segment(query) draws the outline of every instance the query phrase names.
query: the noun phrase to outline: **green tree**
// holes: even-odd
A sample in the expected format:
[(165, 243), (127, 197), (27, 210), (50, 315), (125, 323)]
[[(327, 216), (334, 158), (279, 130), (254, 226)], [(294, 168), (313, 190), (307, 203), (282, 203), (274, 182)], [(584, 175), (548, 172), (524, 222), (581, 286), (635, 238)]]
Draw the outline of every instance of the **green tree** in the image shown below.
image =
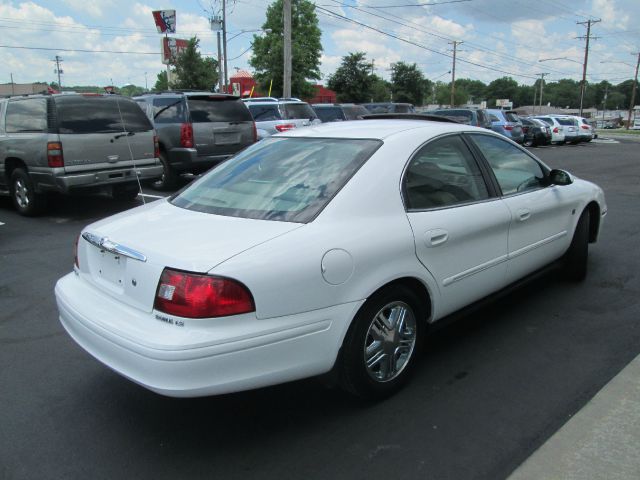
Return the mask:
[(129, 97), (140, 95), (144, 93), (145, 91), (144, 87), (131, 84), (127, 84), (129, 85), (125, 85), (120, 88), (118, 93), (124, 96), (131, 96)]
[(392, 98), (392, 93), (391, 84), (387, 81), (380, 77), (374, 74), (371, 92), (371, 101), (376, 102), (389, 102)]
[(471, 103), (479, 103), (484, 100), (486, 100), (486, 92), (487, 86), (482, 81), (476, 80), (466, 79), (462, 78), (455, 81), (456, 90), (460, 89), (468, 93), (468, 101)]
[[(631, 101), (631, 97), (634, 80), (630, 79), (623, 82), (615, 86), (615, 91), (624, 95), (625, 96), (624, 107), (620, 107), (623, 108), (628, 109)], [(635, 102), (638, 106), (640, 92), (640, 88), (638, 88), (640, 84), (636, 83), (636, 95)]]
[(580, 103), (580, 82), (572, 79), (562, 79), (557, 82), (546, 84), (544, 96), (553, 105), (562, 108), (568, 107), (571, 108), (578, 108)]
[(203, 58), (197, 49), (199, 44), (199, 38), (193, 37), (189, 40), (187, 48), (175, 59), (175, 67), (176, 79), (171, 83), (172, 88), (183, 89), (213, 90), (218, 80), (217, 67), (217, 60), (210, 58)]
[[(446, 105), (450, 105), (451, 99), (451, 82), (447, 83), (441, 82), (437, 82), (436, 87), (436, 103), (441, 106)], [(454, 101), (455, 105), (465, 105), (468, 101), (469, 95), (467, 91), (462, 88), (456, 88), (454, 94)]]
[(163, 71), (162, 71), (157, 74), (157, 78), (154, 86), (154, 90), (159, 91), (163, 91), (168, 89), (167, 74), (166, 70), (165, 70)]
[[(307, 81), (321, 79), (320, 66), (320, 58), (322, 50), (320, 30), (314, 4), (307, 0), (291, 0), (292, 18), (292, 77), (291, 81), (292, 95), (304, 98), (312, 97), (314, 93), (313, 85)], [(254, 36), (252, 44), (252, 55), (248, 63), (255, 69), (255, 76), (265, 92), (273, 81), (272, 95), (281, 96), (283, 91), (283, 37), (283, 0), (277, 0), (267, 8), (266, 20), (262, 27), (264, 31), (270, 28), (271, 32), (263, 36)]]
[(497, 98), (498, 99), (507, 99), (514, 101), (518, 91), (518, 83), (510, 77), (501, 77), (489, 83), (486, 90), (487, 104), (489, 108), (495, 108)]
[(338, 101), (343, 102), (347, 102), (362, 103), (371, 101), (375, 79), (371, 71), (372, 67), (371, 63), (366, 62), (366, 52), (357, 52), (355, 53), (350, 53), (346, 56), (342, 57), (342, 62), (334, 74), (329, 77), (327, 84), (328, 88), (336, 92)]
[(401, 61), (393, 64), (391, 68), (392, 72), (391, 80), (393, 97), (394, 101), (411, 103), (418, 106), (423, 104), (425, 90), (431, 82), (426, 79), (415, 63), (409, 64)]

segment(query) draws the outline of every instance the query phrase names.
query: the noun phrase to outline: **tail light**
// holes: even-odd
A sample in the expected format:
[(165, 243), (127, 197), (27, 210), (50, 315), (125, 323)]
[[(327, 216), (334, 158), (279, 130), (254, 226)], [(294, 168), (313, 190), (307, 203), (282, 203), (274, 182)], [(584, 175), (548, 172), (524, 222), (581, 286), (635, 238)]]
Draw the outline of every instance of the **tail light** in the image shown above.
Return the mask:
[(554, 133), (558, 134), (559, 132), (559, 131), (558, 127), (554, 127), (553, 132)]
[(284, 132), (295, 128), (295, 124), (279, 124), (275, 126), (275, 129), (279, 132)]
[(159, 140), (158, 135), (154, 135), (153, 139), (154, 143), (154, 156), (155, 158), (159, 158), (160, 157), (160, 153)]
[(64, 167), (64, 160), (62, 146), (61, 142), (47, 142), (47, 154), (48, 166), (52, 168)]
[(155, 299), (154, 308), (158, 311), (186, 318), (207, 318), (234, 315), (256, 311), (252, 295), (246, 287), (238, 281), (227, 278), (173, 270), (165, 268), (159, 282)]
[(79, 268), (78, 251), (78, 244), (80, 236), (79, 234), (75, 239), (73, 251), (74, 255), (74, 264), (76, 268)]
[(182, 123), (180, 127), (180, 143), (182, 147), (189, 148), (193, 148), (194, 144), (193, 137), (193, 127), (191, 123)]
[(253, 141), (256, 142), (257, 142), (258, 138), (257, 131), (257, 129), (255, 121), (254, 120), (252, 128), (253, 134)]
[(582, 125), (581, 128), (587, 130), (591, 129), (590, 128), (590, 127), (586, 125)]
[(512, 125), (506, 125), (504, 126), (505, 130), (510, 131), (514, 129), (514, 126)]

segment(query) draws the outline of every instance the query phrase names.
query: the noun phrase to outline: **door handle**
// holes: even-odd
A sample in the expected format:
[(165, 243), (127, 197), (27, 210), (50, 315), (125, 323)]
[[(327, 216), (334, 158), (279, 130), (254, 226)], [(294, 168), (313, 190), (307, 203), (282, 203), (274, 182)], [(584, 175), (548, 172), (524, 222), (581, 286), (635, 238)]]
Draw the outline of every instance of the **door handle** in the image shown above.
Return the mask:
[(519, 209), (518, 212), (518, 216), (520, 221), (525, 221), (529, 219), (531, 215), (531, 214), (530, 210), (526, 209)]
[(437, 229), (433, 230), (425, 232), (425, 240), (427, 247), (435, 247), (445, 243), (448, 239), (448, 231), (441, 229)]

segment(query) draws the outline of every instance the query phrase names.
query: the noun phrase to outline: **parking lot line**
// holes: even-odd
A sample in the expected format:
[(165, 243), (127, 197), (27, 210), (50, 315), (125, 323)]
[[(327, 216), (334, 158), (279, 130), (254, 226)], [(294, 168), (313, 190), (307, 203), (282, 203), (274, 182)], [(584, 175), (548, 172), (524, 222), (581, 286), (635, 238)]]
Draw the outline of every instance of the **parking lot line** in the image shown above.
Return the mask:
[(0, 226), (5, 225), (3, 222), (0, 222)]

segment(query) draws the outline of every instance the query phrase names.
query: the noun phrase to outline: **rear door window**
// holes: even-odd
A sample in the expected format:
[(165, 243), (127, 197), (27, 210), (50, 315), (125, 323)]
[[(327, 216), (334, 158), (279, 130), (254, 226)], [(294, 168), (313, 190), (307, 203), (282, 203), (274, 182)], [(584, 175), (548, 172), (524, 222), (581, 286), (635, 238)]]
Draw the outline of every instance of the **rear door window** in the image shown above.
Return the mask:
[(188, 97), (187, 103), (188, 103), (191, 120), (194, 123), (229, 122), (236, 122), (253, 121), (253, 117), (244, 103), (240, 99), (213, 95), (209, 96), (194, 96)]
[(148, 131), (153, 129), (147, 117), (137, 103), (129, 99), (111, 95), (107, 96), (80, 96), (70, 95), (55, 98), (58, 123), (58, 130), (60, 134), (110, 133), (125, 131), (130, 132), (141, 132)]
[(553, 120), (550, 118), (538, 118), (538, 120), (541, 120), (548, 124), (548, 125), (553, 126), (554, 124)]
[(510, 122), (519, 122), (519, 118), (517, 114), (510, 112), (506, 112), (505, 115), (506, 119)]
[(6, 121), (5, 129), (7, 133), (43, 132), (47, 130), (47, 106), (45, 98), (35, 98), (9, 102), (7, 106)]
[(165, 124), (182, 123), (186, 122), (186, 112), (183, 98), (155, 98), (153, 101), (153, 112), (154, 122), (158, 124)]

